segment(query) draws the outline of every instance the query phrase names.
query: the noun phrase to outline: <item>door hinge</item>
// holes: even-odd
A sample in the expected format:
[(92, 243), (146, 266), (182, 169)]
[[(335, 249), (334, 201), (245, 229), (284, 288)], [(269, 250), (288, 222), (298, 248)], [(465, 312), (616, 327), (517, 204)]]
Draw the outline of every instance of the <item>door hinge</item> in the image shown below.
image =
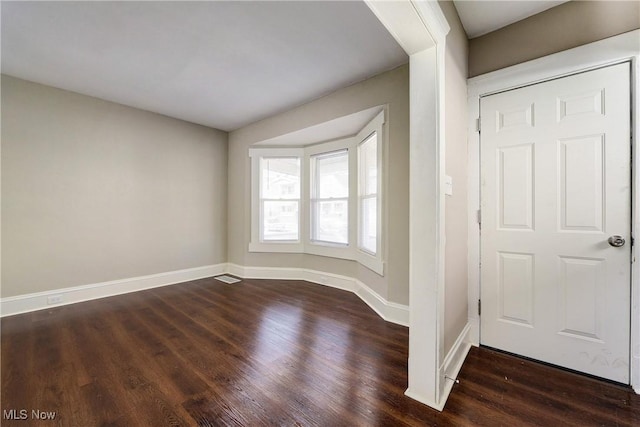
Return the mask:
[(480, 118), (477, 118), (476, 121), (476, 132), (480, 132), (481, 130), (481, 123)]
[(481, 314), (481, 301), (479, 298), (478, 303), (478, 316), (482, 315)]

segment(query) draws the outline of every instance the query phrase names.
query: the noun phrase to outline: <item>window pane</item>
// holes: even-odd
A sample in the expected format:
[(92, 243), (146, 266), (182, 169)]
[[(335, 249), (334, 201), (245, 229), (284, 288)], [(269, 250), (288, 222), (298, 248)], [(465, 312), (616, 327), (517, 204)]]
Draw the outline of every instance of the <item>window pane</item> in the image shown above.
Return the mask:
[(348, 244), (348, 200), (333, 200), (331, 201), (321, 201), (313, 202), (314, 222), (313, 220), (312, 240), (319, 241), (343, 244)]
[(263, 201), (263, 240), (299, 240), (298, 231), (298, 217), (299, 201)]
[(316, 171), (316, 180), (315, 198), (337, 198), (348, 197), (349, 191), (348, 151), (342, 151), (328, 155), (317, 156), (314, 158)]
[(377, 134), (373, 133), (366, 141), (361, 144), (360, 149), (361, 184), (361, 195), (377, 194), (377, 176), (378, 172), (377, 163)]
[(360, 225), (361, 228), (360, 233), (360, 247), (376, 255), (377, 245), (377, 197), (371, 197), (369, 198), (361, 199), (362, 221)]
[(261, 158), (261, 198), (266, 199), (300, 199), (300, 158)]

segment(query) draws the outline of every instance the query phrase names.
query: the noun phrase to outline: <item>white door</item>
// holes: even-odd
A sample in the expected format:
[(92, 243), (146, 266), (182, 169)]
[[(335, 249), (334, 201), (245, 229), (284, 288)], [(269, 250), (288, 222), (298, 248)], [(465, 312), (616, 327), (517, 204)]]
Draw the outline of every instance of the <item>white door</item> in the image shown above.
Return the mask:
[[(630, 65), (624, 63), (481, 98), (481, 344), (615, 381), (629, 384), (631, 216), (630, 135)], [(607, 240), (616, 234), (626, 241), (624, 245), (614, 237), (611, 245)]]

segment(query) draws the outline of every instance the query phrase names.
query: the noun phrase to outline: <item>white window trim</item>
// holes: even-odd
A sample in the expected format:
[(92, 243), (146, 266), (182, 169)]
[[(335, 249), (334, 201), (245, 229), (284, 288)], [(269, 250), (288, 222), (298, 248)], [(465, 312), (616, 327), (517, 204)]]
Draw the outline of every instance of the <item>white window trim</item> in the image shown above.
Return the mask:
[[(383, 162), (385, 149), (384, 148), (387, 140), (386, 136), (383, 132), (383, 126), (385, 122), (384, 110), (376, 116), (372, 121), (359, 132), (355, 139), (356, 148), (354, 152), (358, 158), (358, 147), (363, 143), (375, 132), (377, 135), (377, 190), (376, 194), (377, 200), (377, 242), (376, 253), (373, 254), (365, 249), (360, 247), (361, 238), (360, 231), (360, 219), (362, 215), (361, 208), (358, 184), (360, 180), (360, 167), (355, 168), (358, 173), (356, 180), (356, 205), (357, 203), (356, 230), (357, 235), (356, 244), (356, 260), (361, 264), (381, 275), (384, 275), (384, 264), (383, 260), (384, 246), (384, 242), (387, 237), (383, 226), (386, 216), (383, 211), (384, 204), (383, 199), (385, 195), (384, 183), (386, 174)], [(360, 161), (356, 157), (356, 162)]]
[[(320, 159), (324, 159), (346, 154), (348, 161), (352, 154), (348, 147), (342, 149), (334, 150), (311, 155), (309, 157), (311, 163), (309, 168), (311, 181), (309, 203), (309, 217), (311, 221), (309, 232), (309, 240), (311, 244), (320, 245), (324, 245), (332, 247), (347, 247), (352, 243), (349, 235), (347, 237), (347, 243), (325, 241), (313, 238), (317, 217), (317, 212), (314, 205), (325, 202), (347, 202), (347, 208), (352, 197), (351, 192), (345, 197), (321, 197), (314, 193), (318, 190), (319, 178), (317, 165), (313, 164), (314, 160)], [(349, 163), (347, 166), (349, 174), (349, 183), (352, 179), (350, 166)], [(349, 219), (347, 223), (348, 230), (352, 230), (351, 229)], [(351, 218), (352, 214), (348, 209), (348, 218)]]
[[(349, 243), (346, 245), (311, 240), (312, 230), (311, 215), (306, 215), (306, 232), (303, 236), (304, 248), (305, 253), (322, 256), (351, 260), (355, 260), (353, 249), (354, 237), (353, 230), (356, 224), (356, 219), (353, 214), (355, 206), (353, 202), (354, 187), (353, 182), (352, 173), (354, 165), (354, 153), (353, 149), (354, 139), (350, 137), (309, 146), (304, 149), (305, 153), (305, 164), (309, 171), (311, 171), (311, 157), (320, 154), (343, 150), (347, 149), (349, 156), (349, 201), (348, 205), (349, 213)], [(311, 178), (310, 173), (305, 176), (307, 180), (305, 188), (310, 190), (311, 186)], [(310, 209), (311, 198), (309, 193), (309, 198), (304, 202), (309, 204), (309, 211)]]
[[(355, 136), (312, 145), (302, 148), (278, 148), (270, 147), (249, 149), (249, 156), (251, 160), (251, 237), (248, 250), (252, 252), (302, 253), (355, 261), (384, 277), (385, 266), (383, 260), (384, 242), (387, 237), (383, 226), (386, 216), (383, 211), (384, 183), (385, 171), (383, 163), (383, 156), (388, 138), (383, 127), (385, 120), (385, 108)], [(312, 231), (311, 226), (311, 156), (347, 149), (349, 154), (349, 245), (311, 240)], [(260, 157), (300, 157), (301, 188), (299, 214), (300, 242), (260, 242)], [(378, 134), (378, 188), (377, 192), (378, 202), (378, 238), (376, 256), (358, 249), (359, 235), (359, 223), (358, 182), (359, 178), (357, 149), (360, 143), (374, 132)]]
[[(254, 148), (248, 150), (251, 161), (251, 240), (249, 244), (249, 252), (274, 252), (297, 253), (302, 252), (304, 246), (303, 241), (304, 228), (302, 220), (305, 216), (305, 193), (303, 187), (304, 182), (302, 178), (305, 176), (304, 161), (304, 150), (298, 148), (292, 149)], [(300, 159), (300, 194), (298, 214), (298, 231), (299, 239), (296, 241), (273, 241), (265, 242), (261, 240), (261, 218), (262, 210), (260, 205), (261, 201), (260, 194), (260, 159), (266, 157), (296, 157)]]

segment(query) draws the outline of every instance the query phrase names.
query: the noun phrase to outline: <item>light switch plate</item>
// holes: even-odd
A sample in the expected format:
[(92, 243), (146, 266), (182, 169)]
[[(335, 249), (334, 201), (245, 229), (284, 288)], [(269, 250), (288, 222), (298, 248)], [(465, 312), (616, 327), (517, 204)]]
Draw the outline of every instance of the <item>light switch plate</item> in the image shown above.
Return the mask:
[(453, 194), (452, 177), (447, 175), (445, 177), (445, 195), (452, 196)]

